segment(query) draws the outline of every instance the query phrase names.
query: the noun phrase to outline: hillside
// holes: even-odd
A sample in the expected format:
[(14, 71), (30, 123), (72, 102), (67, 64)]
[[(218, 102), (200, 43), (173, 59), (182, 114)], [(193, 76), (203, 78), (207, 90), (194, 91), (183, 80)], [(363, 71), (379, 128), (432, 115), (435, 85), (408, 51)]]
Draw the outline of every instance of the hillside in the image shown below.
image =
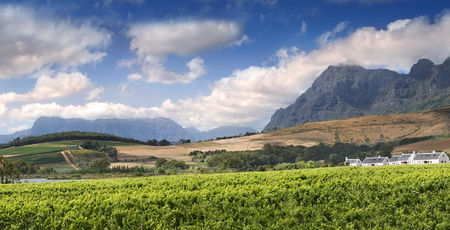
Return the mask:
[(447, 153), (450, 153), (450, 138), (441, 138), (437, 139), (429, 140), (396, 147), (393, 152), (396, 153), (409, 152), (413, 151), (420, 152), (430, 152), (434, 150), (437, 151), (443, 151)]
[(359, 66), (330, 66), (316, 79), (310, 88), (297, 99), (295, 103), (284, 109), (277, 110), (273, 115), (269, 123), (265, 126), (264, 131), (270, 131), (282, 129), (306, 122), (322, 121), (343, 119), (367, 115), (414, 112), (437, 108), (450, 105), (450, 58), (438, 66), (426, 59), (421, 59), (413, 66), (408, 74), (402, 74), (385, 69), (365, 69)]
[(196, 150), (206, 151), (211, 150), (219, 150), (224, 149), (228, 151), (251, 150), (263, 149), (264, 144), (268, 143), (278, 145), (296, 145), (311, 146), (321, 143), (332, 144), (336, 142), (350, 142), (360, 144), (373, 144), (379, 142), (385, 142), (407, 138), (446, 134), (450, 134), (450, 107), (417, 113), (366, 116), (341, 120), (306, 123), (282, 130), (236, 138), (195, 143), (172, 146), (118, 146), (119, 159), (137, 159), (152, 156), (162, 157), (172, 159), (184, 160), (190, 162), (189, 152)]
[[(181, 160), (189, 164), (193, 163), (188, 153), (197, 150), (205, 151), (222, 150), (233, 151), (262, 149), (266, 143), (277, 145), (294, 145), (313, 146), (319, 143), (332, 144), (336, 142), (350, 142), (360, 144), (373, 144), (379, 142), (387, 142), (406, 138), (439, 135), (444, 137), (450, 133), (450, 107), (417, 113), (366, 116), (341, 120), (307, 123), (276, 131), (235, 138), (168, 146), (153, 146), (143, 145), (140, 141), (103, 134), (77, 132), (60, 133), (22, 139), (17, 145), (26, 145), (22, 147), (4, 149), (0, 150), (0, 155), (19, 155), (14, 160), (21, 159), (28, 162), (33, 162), (43, 166), (53, 165), (57, 168), (70, 168), (60, 150), (71, 150), (75, 158), (75, 165), (79, 165), (82, 161), (86, 163), (96, 159), (105, 157), (104, 153), (85, 151), (72, 150), (67, 146), (81, 144), (85, 140), (99, 140), (102, 144), (117, 147), (120, 162), (112, 163), (112, 166), (124, 166), (151, 165), (155, 163), (145, 160), (154, 157)], [(440, 150), (450, 150), (448, 139), (438, 139), (397, 147), (394, 152), (413, 150), (419, 151)]]

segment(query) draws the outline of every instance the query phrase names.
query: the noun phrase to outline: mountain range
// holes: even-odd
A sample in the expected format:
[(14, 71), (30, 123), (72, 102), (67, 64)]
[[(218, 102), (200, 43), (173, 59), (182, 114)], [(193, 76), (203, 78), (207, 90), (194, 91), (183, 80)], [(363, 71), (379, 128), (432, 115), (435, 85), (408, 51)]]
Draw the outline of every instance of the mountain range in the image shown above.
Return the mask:
[(0, 135), (0, 143), (8, 142), (17, 137), (35, 136), (58, 132), (77, 131), (83, 131), (104, 133), (146, 141), (150, 139), (176, 141), (182, 139), (190, 139), (193, 141), (213, 139), (220, 137), (240, 135), (248, 132), (252, 133), (257, 131), (250, 127), (230, 126), (219, 127), (208, 131), (200, 131), (192, 127), (188, 128), (184, 128), (173, 120), (166, 118), (140, 119), (99, 119), (95, 120), (75, 119), (67, 119), (56, 117), (40, 117), (34, 123), (32, 128), (7, 135)]
[(428, 59), (421, 59), (413, 65), (408, 74), (402, 74), (386, 69), (366, 69), (360, 66), (329, 66), (314, 82), (310, 88), (297, 99), (295, 103), (285, 108), (277, 110), (273, 115), (263, 131), (270, 131), (277, 130), (308, 122), (336, 120), (367, 115), (413, 112), (437, 108), (450, 105), (450, 57), (438, 66)]

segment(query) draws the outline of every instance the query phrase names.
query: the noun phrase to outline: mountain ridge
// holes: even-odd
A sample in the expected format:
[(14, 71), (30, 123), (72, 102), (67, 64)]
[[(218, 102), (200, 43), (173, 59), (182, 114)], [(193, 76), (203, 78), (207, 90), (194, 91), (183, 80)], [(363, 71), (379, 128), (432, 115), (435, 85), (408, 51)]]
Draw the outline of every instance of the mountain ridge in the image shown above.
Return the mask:
[(421, 59), (412, 66), (409, 74), (402, 74), (386, 69), (366, 69), (360, 66), (330, 66), (316, 79), (308, 90), (296, 99), (293, 104), (285, 108), (278, 109), (273, 115), (263, 131), (272, 131), (294, 126), (305, 122), (335, 120), (368, 115), (411, 112), (423, 111), (450, 105), (450, 58), (447, 58), (442, 64), (436, 65), (428, 59)]
[(195, 141), (212, 139), (216, 139), (217, 137), (232, 136), (243, 134), (247, 132), (258, 132), (251, 127), (231, 126), (224, 126), (206, 131), (200, 131), (192, 127), (184, 128), (173, 120), (161, 117), (157, 118), (131, 119), (120, 119), (116, 118), (89, 120), (77, 118), (66, 119), (58, 117), (47, 117), (43, 116), (38, 118), (34, 123), (32, 128), (7, 135), (0, 135), (0, 139), (1, 143), (8, 142), (17, 137), (36, 136), (47, 134), (60, 132), (79, 131), (103, 133), (145, 141), (151, 139), (175, 141), (182, 139), (191, 139), (191, 141)]

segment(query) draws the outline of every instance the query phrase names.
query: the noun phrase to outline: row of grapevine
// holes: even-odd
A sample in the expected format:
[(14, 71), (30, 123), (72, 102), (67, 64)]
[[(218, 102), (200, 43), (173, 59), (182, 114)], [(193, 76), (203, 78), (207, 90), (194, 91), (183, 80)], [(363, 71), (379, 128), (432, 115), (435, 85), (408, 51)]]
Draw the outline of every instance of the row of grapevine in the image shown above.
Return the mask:
[(0, 229), (7, 229), (142, 229), (329, 229), (339, 228), (366, 229), (449, 229), (450, 225), (450, 164), (445, 164), (434, 165), (364, 168), (347, 167), (310, 169), (286, 171), (196, 175), (163, 176), (147, 178), (110, 179), (36, 184), (13, 184), (0, 186)]

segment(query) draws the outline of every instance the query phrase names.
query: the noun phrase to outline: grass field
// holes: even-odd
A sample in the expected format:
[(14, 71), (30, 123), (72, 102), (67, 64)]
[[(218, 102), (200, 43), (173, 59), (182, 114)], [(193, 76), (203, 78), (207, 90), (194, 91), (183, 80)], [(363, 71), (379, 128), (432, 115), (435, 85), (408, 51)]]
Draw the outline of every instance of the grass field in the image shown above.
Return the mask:
[(26, 155), (43, 153), (54, 152), (59, 151), (63, 148), (54, 146), (55, 147), (43, 146), (23, 146), (25, 147), (8, 148), (4, 149), (0, 149), (0, 155)]
[(60, 152), (58, 150), (57, 152), (43, 153), (42, 154), (28, 155), (18, 157), (10, 158), (15, 161), (20, 160), (27, 162), (32, 163), (36, 165), (53, 164), (64, 163), (65, 161)]
[(450, 200), (450, 164), (437, 164), (435, 165), (418, 165), (375, 167), (344, 167), (265, 172), (166, 176), (143, 178), (114, 179), (34, 184), (12, 184), (0, 186), (0, 228), (7, 229), (214, 229), (450, 229), (450, 213), (448, 207)]

